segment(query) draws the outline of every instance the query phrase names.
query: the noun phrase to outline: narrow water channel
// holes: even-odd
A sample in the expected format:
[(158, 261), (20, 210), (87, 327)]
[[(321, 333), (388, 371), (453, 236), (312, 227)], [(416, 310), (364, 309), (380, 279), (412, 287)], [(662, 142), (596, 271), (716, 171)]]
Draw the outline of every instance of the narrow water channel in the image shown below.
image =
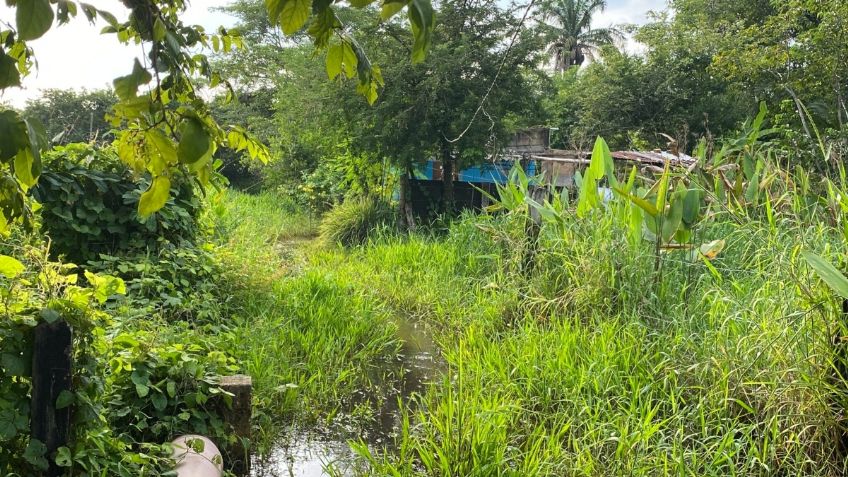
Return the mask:
[[(400, 376), (379, 401), (381, 405), (375, 410), (374, 418), (367, 421), (364, 425), (350, 426), (338, 425), (326, 430), (308, 429), (294, 430), (281, 437), (280, 441), (270, 454), (264, 458), (256, 457), (252, 463), (252, 477), (346, 477), (356, 475), (358, 463), (348, 444), (349, 441), (363, 440), (375, 451), (390, 450), (400, 429), (401, 419), (399, 407), (399, 401), (405, 404), (413, 394), (422, 392), (426, 384), (439, 378), (442, 367), (437, 347), (425, 329), (418, 324), (405, 320), (398, 320), (398, 336), (403, 344), (397, 361), (388, 361), (382, 364), (384, 369), (378, 370), (376, 374)], [(343, 415), (336, 420), (345, 421)]]

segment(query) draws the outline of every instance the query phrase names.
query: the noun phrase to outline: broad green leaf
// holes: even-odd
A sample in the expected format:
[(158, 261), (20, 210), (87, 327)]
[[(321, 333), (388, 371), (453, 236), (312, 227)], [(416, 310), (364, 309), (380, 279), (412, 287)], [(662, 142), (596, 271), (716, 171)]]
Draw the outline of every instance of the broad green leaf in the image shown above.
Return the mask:
[(182, 121), (179, 128), (180, 140), (177, 151), (177, 155), (181, 163), (186, 164), (192, 164), (198, 161), (209, 153), (212, 147), (212, 141), (210, 135), (203, 125), (198, 119), (189, 117)]
[(146, 132), (145, 137), (148, 148), (148, 167), (151, 173), (155, 176), (161, 175), (168, 167), (177, 164), (177, 150), (172, 140), (159, 128), (151, 128)]
[(320, 13), (326, 10), (333, 2), (333, 0), (313, 0), (312, 5), (312, 10), (314, 14)]
[(62, 446), (57, 449), (55, 461), (57, 466), (62, 467), (71, 467), (73, 464), (73, 458), (70, 450), (68, 447)]
[(28, 416), (17, 412), (12, 408), (0, 408), (0, 440), (8, 440), (14, 438), (21, 431), (26, 431), (28, 424)]
[(39, 313), (39, 317), (48, 323), (52, 323), (60, 319), (61, 315), (56, 310), (49, 308), (43, 308)]
[(627, 197), (635, 204), (650, 215), (652, 217), (656, 217), (659, 213), (656, 207), (648, 201), (634, 194), (632, 194), (619, 187), (613, 189), (620, 194)]
[(138, 212), (140, 216), (147, 217), (161, 209), (167, 202), (170, 192), (170, 179), (164, 176), (160, 176), (154, 178), (149, 189), (142, 194), (138, 206)]
[(280, 24), (283, 31), (287, 36), (295, 33), (303, 27), (309, 17), (311, 4), (310, 0), (285, 0), (279, 18)]
[(407, 5), (406, 1), (400, 0), (402, 1), (385, 1), (381, 7), (381, 12), (380, 14), (383, 21), (387, 20), (399, 12)]
[(664, 170), (658, 184), (656, 207), (657, 210), (662, 213), (664, 211), (666, 203), (666, 196), (669, 188), (670, 174), (670, 161), (666, 160)]
[(663, 218), (662, 225), (662, 238), (664, 242), (670, 241), (680, 226), (682, 218), (684, 205), (683, 198), (686, 190), (682, 190), (673, 194), (670, 206), (666, 214)]
[(10, 279), (14, 278), (20, 274), (25, 268), (23, 264), (15, 258), (5, 255), (0, 255), (0, 274), (4, 275), (6, 278)]
[(136, 384), (135, 386), (138, 397), (142, 398), (146, 397), (149, 393), (150, 389), (149, 386), (141, 384)]
[(376, 0), (349, 0), (349, 3), (354, 7), (359, 8), (363, 8), (369, 5), (375, 1)]
[(598, 135), (594, 145), (590, 163), (590, 168), (595, 168), (595, 176), (600, 179), (605, 174), (612, 188), (618, 187), (618, 183), (614, 173), (614, 166), (612, 156), (609, 147), (603, 138)]
[(315, 46), (319, 48), (327, 47), (332, 34), (335, 29), (341, 28), (342, 24), (337, 18), (333, 9), (319, 6), (319, 4), (330, 3), (317, 1), (313, 3), (314, 18), (308, 29), (309, 35), (313, 37)]
[[(166, 36), (167, 29), (164, 23), (158, 15), (154, 23), (153, 31), (153, 35), (154, 41), (160, 42), (164, 40)], [(213, 39), (217, 39), (217, 37), (213, 37)]]
[(168, 400), (164, 394), (158, 392), (154, 392), (150, 397), (154, 407), (158, 411), (163, 411), (167, 406)]
[(578, 216), (582, 218), (591, 210), (601, 204), (601, 201), (598, 192), (597, 179), (592, 168), (591, 167), (586, 170), (586, 174), (582, 177), (582, 181), (579, 193), (577, 209), (576, 211)]
[(286, 0), (265, 0), (266, 9), (268, 12), (269, 17), (274, 24), (279, 23), (283, 7)]
[(22, 148), (17, 154), (14, 161), (14, 169), (16, 178), (25, 190), (35, 185), (37, 176), (33, 176), (33, 167), (35, 160), (30, 148)]
[(48, 469), (48, 462), (44, 456), (47, 454), (47, 448), (45, 444), (39, 440), (34, 438), (31, 438), (23, 454), (24, 459), (29, 463), (39, 469), (44, 470)]
[(40, 120), (34, 117), (29, 117), (24, 120), (27, 130), (31, 151), (33, 155), (33, 163), (31, 167), (32, 176), (37, 179), (40, 175), (42, 170), (41, 151), (46, 150), (49, 144), (45, 127)]
[(54, 13), (49, 0), (18, 0), (16, 8), (16, 23), (18, 38), (25, 41), (33, 40), (38, 38), (45, 34), (51, 27), (54, 17)]
[(599, 135), (596, 139), (593, 149), (588, 170), (595, 178), (600, 179), (604, 174), (605, 170), (603, 149), (606, 144), (604, 140)]
[(6, 374), (10, 376), (25, 376), (27, 374), (27, 366), (22, 356), (10, 353), (3, 353), (0, 357), (0, 364), (5, 371)]
[(132, 74), (116, 78), (113, 82), (116, 95), (122, 100), (128, 100), (136, 98), (140, 86), (148, 83), (152, 80), (152, 76), (140, 63), (137, 58), (135, 59)]
[(20, 74), (17, 68), (17, 61), (0, 50), (0, 89), (21, 85), (20, 79)]
[(97, 9), (93, 6), (87, 3), (82, 3), (81, 1), (80, 6), (88, 21), (93, 24), (96, 20), (97, 14)]
[(57, 409), (62, 409), (66, 408), (71, 405), (75, 402), (75, 395), (71, 392), (67, 390), (62, 390), (56, 400), (55, 407)]
[(85, 270), (85, 276), (90, 285), (94, 288), (95, 294), (95, 299), (101, 304), (106, 302), (109, 297), (116, 295), (122, 295), (126, 294), (126, 287), (123, 279), (109, 275), (103, 274), (95, 274)]
[[(629, 175), (628, 180), (623, 189), (623, 190), (629, 194), (633, 189), (635, 182), (637, 174), (637, 168), (634, 164), (631, 169), (631, 171)], [(615, 187), (612, 188), (615, 189)]]
[(374, 104), (378, 97), (378, 89), (383, 85), (383, 81), (379, 67), (374, 66), (371, 70), (370, 80), (365, 83), (359, 83), (357, 86), (357, 91), (365, 97), (369, 104)]
[(689, 242), (692, 237), (692, 230), (683, 226), (677, 229), (673, 236), (673, 240), (679, 244), (684, 244)]
[(326, 68), (329, 79), (333, 80), (342, 73), (343, 53), (343, 48), (342, 44), (334, 44), (328, 48), (326, 60)]
[(811, 266), (819, 277), (835, 292), (843, 298), (848, 299), (848, 279), (835, 267), (832, 264), (821, 257), (811, 252), (805, 250), (801, 253), (805, 259)]
[(411, 56), (413, 63), (418, 63), (424, 60), (429, 49), (433, 30), (435, 25), (435, 15), (431, 4), (429, 0), (413, 0), (409, 3), (408, 10), (408, 16), (413, 34), (414, 42)]
[(203, 453), (205, 449), (205, 440), (194, 438), (196, 439), (190, 439), (186, 441), (186, 442), (193, 451), (199, 454)]
[(698, 189), (688, 189), (684, 197), (682, 221), (687, 227), (691, 227), (699, 218), (701, 205), (703, 200), (704, 192)]
[(644, 218), (643, 217), (642, 209), (635, 205), (630, 205), (629, 223), (631, 240), (635, 243), (637, 243), (642, 240)]
[(352, 78), (354, 75), (358, 66), (358, 58), (351, 43), (345, 40), (341, 45), (342, 47), (342, 57), (343, 69), (347, 78)]
[(57, 19), (60, 25), (65, 24), (69, 21), (71, 16), (75, 17), (78, 13), (77, 6), (75, 3), (69, 0), (59, 0), (57, 4)]
[(99, 16), (111, 26), (117, 28), (118, 26), (118, 22), (116, 17), (107, 11), (98, 9), (96, 11)]
[(747, 202), (752, 203), (757, 203), (759, 198), (760, 177), (761, 173), (760, 163), (758, 163), (750, 179), (744, 195)]
[(28, 146), (29, 142), (27, 128), (25, 123), (16, 112), (9, 110), (4, 111), (0, 111), (0, 162), (5, 162), (17, 156), (19, 150)]

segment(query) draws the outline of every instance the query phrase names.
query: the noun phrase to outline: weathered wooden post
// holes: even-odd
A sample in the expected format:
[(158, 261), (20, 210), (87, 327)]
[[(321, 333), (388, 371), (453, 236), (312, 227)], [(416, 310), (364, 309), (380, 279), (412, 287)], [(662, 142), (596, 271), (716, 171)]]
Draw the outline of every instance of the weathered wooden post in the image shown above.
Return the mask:
[(248, 475), (250, 470), (250, 456), (248, 450), (243, 443), (250, 439), (251, 433), (252, 401), (252, 378), (247, 375), (222, 376), (220, 387), (233, 395), (231, 408), (222, 405), (221, 412), (224, 419), (232, 428), (239, 442), (227, 450), (227, 459), (230, 470), (238, 475)]
[(47, 451), (46, 456), (50, 465), (46, 475), (52, 477), (61, 475), (63, 470), (55, 464), (55, 453), (58, 448), (68, 444), (71, 426), (71, 407), (56, 408), (57, 399), (63, 391), (70, 392), (72, 387), (72, 363), (73, 351), (71, 326), (62, 319), (50, 323), (42, 322), (34, 329), (34, 349), (32, 363), (31, 426), (31, 437), (40, 441), (46, 445)]

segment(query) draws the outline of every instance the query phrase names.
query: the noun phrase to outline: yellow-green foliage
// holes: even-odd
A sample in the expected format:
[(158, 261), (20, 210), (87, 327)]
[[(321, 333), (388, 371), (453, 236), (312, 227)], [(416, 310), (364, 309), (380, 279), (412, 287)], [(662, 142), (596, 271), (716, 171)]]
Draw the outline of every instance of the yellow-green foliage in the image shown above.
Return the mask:
[(798, 250), (808, 247), (831, 261), (841, 232), (785, 209), (769, 221), (743, 220), (721, 213), (700, 224), (695, 233), (701, 243), (723, 238), (727, 245), (717, 257), (706, 260), (685, 250), (662, 251), (658, 270), (653, 242), (632, 240), (626, 219), (612, 207), (598, 210), (587, 219), (577, 219), (566, 206), (560, 219), (542, 222), (530, 267), (516, 265), (525, 260), (524, 212), (464, 217), (450, 226), (446, 236), (384, 237), (359, 248), (303, 251), (305, 271), (294, 273), (273, 286), (274, 303), (246, 314), (237, 348), (260, 378), (262, 404), (286, 403), (280, 410), (297, 416), (332, 415), (356, 390), (373, 386), (364, 361), (394, 354), (393, 320), (412, 320), (431, 330), (447, 364), (443, 379), (427, 386), (425, 394), (407, 403), (395, 452), (354, 445), (376, 475), (636, 475), (842, 475), (844, 461), (836, 442), (844, 425), (838, 412), (847, 395), (845, 382), (832, 376), (840, 362), (830, 338), (842, 325), (834, 298), (802, 259)]
[(378, 229), (392, 224), (393, 214), (389, 205), (382, 201), (372, 198), (360, 198), (356, 199), (350, 199), (332, 209), (323, 217), (320, 227), (320, 236), (328, 244), (339, 244), (343, 246), (354, 246), (364, 244), (372, 233)]

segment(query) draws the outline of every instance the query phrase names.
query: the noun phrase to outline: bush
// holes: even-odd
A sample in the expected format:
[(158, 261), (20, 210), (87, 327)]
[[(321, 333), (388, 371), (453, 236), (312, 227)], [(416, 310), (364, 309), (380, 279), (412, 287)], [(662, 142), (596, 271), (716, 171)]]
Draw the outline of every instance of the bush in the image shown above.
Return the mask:
[(375, 230), (393, 226), (395, 221), (394, 212), (387, 202), (372, 198), (360, 198), (358, 199), (350, 199), (333, 209), (324, 216), (319, 229), (321, 239), (328, 243), (339, 244), (343, 246), (354, 246), (364, 244)]
[(178, 434), (199, 433), (214, 439), (220, 445), (224, 443), (232, 444), (235, 439), (217, 411), (231, 406), (232, 399), (219, 385), (221, 376), (233, 374), (238, 371), (234, 359), (219, 351), (212, 350), (213, 346), (194, 333), (184, 336), (174, 335), (169, 337), (182, 343), (159, 343), (158, 333), (139, 331), (120, 334), (113, 339), (109, 357), (110, 371), (106, 387), (107, 416), (114, 428), (124, 430), (133, 442), (165, 443)]
[(164, 243), (194, 242), (199, 232), (198, 218), (202, 209), (202, 203), (189, 180), (175, 180), (167, 205), (157, 213), (145, 219), (139, 217), (136, 210), (141, 193), (147, 188), (149, 177), (136, 178), (131, 170), (123, 164), (111, 148), (98, 148), (85, 144), (72, 144), (54, 149), (45, 157), (45, 170), (33, 194), (42, 205), (42, 228), (52, 240), (51, 252), (56, 256), (62, 255), (72, 262), (80, 263), (97, 258), (99, 254), (122, 254), (157, 248)]
[(208, 246), (197, 246), (186, 244), (180, 247), (166, 246), (155, 252), (145, 252), (124, 257), (102, 254), (98, 260), (87, 262), (86, 267), (92, 270), (112, 273), (122, 278), (126, 282), (127, 296), (122, 308), (134, 316), (145, 316), (157, 313), (165, 317), (197, 322), (210, 322), (219, 317), (223, 298), (227, 295), (220, 288), (218, 281), (221, 271), (219, 262)]

